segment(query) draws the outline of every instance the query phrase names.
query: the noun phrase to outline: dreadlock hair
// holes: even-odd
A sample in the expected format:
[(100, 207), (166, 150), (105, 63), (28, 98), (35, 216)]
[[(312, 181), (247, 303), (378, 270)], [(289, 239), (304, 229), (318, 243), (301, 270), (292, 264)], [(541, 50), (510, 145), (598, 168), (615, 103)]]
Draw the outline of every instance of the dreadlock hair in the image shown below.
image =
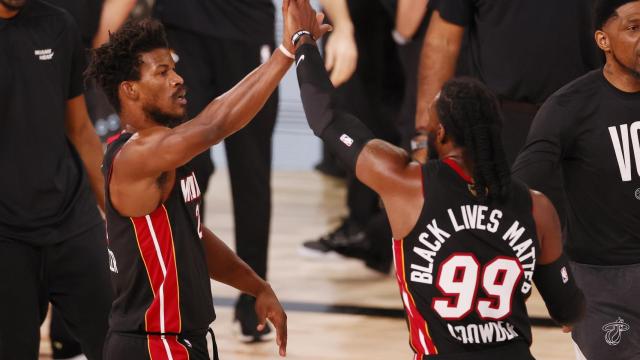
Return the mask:
[(481, 202), (497, 200), (503, 201), (508, 197), (511, 180), (510, 171), (504, 151), (501, 137), (502, 121), (502, 115), (499, 109), (497, 98), (485, 85), (478, 81), (470, 78), (458, 78), (447, 81), (443, 87), (436, 105), (436, 110), (446, 134), (457, 145), (464, 148), (466, 153), (470, 158), (473, 164), (474, 193)]
[(84, 74), (87, 79), (94, 79), (98, 85), (102, 88), (111, 104), (117, 112), (121, 113), (121, 105), (118, 95), (118, 90), (121, 83), (125, 81), (134, 81), (140, 79), (140, 67), (142, 63), (141, 54), (157, 49), (169, 47), (163, 25), (159, 21), (151, 19), (144, 19), (137, 21), (129, 21), (114, 33), (110, 33), (108, 42), (96, 49), (92, 50), (90, 62), (88, 67)]

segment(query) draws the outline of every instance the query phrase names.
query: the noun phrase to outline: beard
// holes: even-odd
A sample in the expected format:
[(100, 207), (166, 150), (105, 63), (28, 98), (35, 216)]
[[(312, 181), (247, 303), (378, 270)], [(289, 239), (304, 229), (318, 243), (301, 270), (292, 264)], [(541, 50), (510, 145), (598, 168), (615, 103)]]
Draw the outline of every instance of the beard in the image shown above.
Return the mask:
[(28, 0), (0, 0), (0, 4), (2, 4), (7, 10), (12, 11), (18, 11), (22, 9), (24, 7)]
[[(612, 52), (613, 60), (626, 72), (637, 80), (640, 80), (640, 70), (635, 69), (630, 66), (628, 66), (621, 61), (620, 60), (616, 55), (616, 54)], [(640, 56), (640, 54), (637, 55)]]
[(187, 116), (186, 111), (180, 115), (171, 114), (163, 111), (155, 106), (151, 106), (144, 109), (145, 114), (155, 122), (160, 125), (168, 127), (173, 128), (183, 123), (187, 120)]

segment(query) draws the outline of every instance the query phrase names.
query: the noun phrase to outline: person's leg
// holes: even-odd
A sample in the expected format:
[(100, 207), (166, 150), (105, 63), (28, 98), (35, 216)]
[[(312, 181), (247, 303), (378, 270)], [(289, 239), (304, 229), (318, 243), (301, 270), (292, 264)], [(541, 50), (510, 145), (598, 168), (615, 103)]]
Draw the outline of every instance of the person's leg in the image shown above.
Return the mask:
[(0, 239), (0, 294), (2, 294), (0, 301), (0, 359), (7, 360), (33, 360), (38, 359), (40, 336), (40, 325), (46, 314), (47, 303), (42, 284), (42, 254), (40, 249), (15, 241)]
[(82, 354), (81, 344), (70, 334), (64, 323), (62, 316), (56, 308), (52, 306), (51, 310), (50, 327), (50, 331), (49, 333), (52, 351), (52, 359), (68, 359), (73, 358)]
[(78, 340), (84, 353), (90, 360), (102, 358), (103, 347), (108, 327), (108, 319), (113, 295), (109, 277), (109, 266), (104, 224), (98, 224), (88, 230), (54, 245), (47, 247), (45, 258), (45, 268), (50, 300), (52, 304), (59, 312), (72, 336)]
[(637, 300), (640, 295), (640, 284), (637, 280), (640, 276), (640, 265), (615, 266), (594, 266), (571, 263), (573, 271), (577, 283), (584, 293), (586, 299), (587, 307), (584, 318), (573, 327), (572, 337), (580, 352), (575, 354), (590, 360), (607, 359), (625, 360), (640, 359), (640, 309), (637, 305)]
[[(272, 137), (278, 109), (278, 90), (276, 90), (264, 106), (247, 126), (224, 140), (232, 193), (235, 230), (236, 253), (261, 277), (266, 279), (271, 210), (271, 177)], [(232, 87), (260, 64), (263, 59), (261, 54), (265, 55), (265, 46), (272, 52), (274, 44), (255, 44), (232, 40), (219, 39), (219, 48), (211, 50), (217, 58), (216, 76), (224, 92)], [(257, 321), (254, 308), (255, 299), (242, 293), (236, 304), (236, 318), (242, 327), (242, 339), (246, 341), (266, 340), (266, 332), (259, 334), (256, 329)]]

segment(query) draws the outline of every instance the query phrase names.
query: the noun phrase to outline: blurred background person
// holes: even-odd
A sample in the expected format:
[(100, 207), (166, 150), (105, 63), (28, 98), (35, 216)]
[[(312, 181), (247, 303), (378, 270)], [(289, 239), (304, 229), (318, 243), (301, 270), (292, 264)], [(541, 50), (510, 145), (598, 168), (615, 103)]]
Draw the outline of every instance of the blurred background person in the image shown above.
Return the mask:
[[(395, 121), (401, 104), (404, 85), (402, 71), (398, 57), (396, 45), (392, 38), (393, 18), (380, 1), (360, 0), (324, 0), (323, 3), (329, 20), (340, 19), (335, 26), (334, 32), (329, 34), (325, 47), (325, 66), (330, 72), (331, 82), (338, 88), (331, 96), (339, 109), (352, 113), (367, 121), (367, 126), (379, 137), (393, 143), (399, 143), (400, 137)], [(362, 259), (372, 268), (383, 267), (388, 273), (390, 264), (379, 264), (369, 261), (372, 242), (367, 236), (368, 230), (388, 227), (386, 217), (382, 211), (378, 196), (367, 187), (355, 178), (354, 174), (347, 173), (347, 216), (335, 230), (316, 239), (304, 242), (298, 250), (301, 255), (310, 258), (324, 258), (338, 255)], [(344, 46), (350, 48), (352, 43), (346, 31), (338, 29), (346, 23), (347, 16), (350, 16), (357, 53), (356, 67), (351, 77), (339, 76), (341, 67), (337, 65), (341, 60), (352, 66), (353, 51), (338, 52), (333, 49), (338, 44), (350, 44)], [(345, 40), (332, 41), (331, 37), (337, 34)]]
[[(118, 29), (128, 17), (136, 3), (136, 0), (49, 0), (51, 4), (58, 6), (69, 12), (77, 24), (81, 36), (83, 47), (87, 49), (97, 47), (108, 40), (109, 33)], [(110, 132), (119, 130), (119, 122), (114, 111), (101, 91), (92, 83), (87, 83), (85, 90), (85, 100), (89, 114), (98, 134), (104, 140)], [(49, 334), (51, 341), (53, 359), (84, 359), (80, 345), (67, 329), (58, 310), (52, 306), (51, 315), (50, 330)]]
[[(416, 132), (423, 133), (428, 115), (426, 108), (429, 99), (433, 99), (444, 83), (455, 74), (465, 32), (468, 28), (468, 65), (470, 74), (484, 82), (499, 98), (505, 122), (502, 134), (508, 163), (512, 164), (525, 141), (531, 122), (539, 107), (549, 95), (573, 79), (602, 65), (601, 57), (592, 41), (592, 35), (589, 31), (593, 0), (571, 0), (567, 1), (545, 0), (533, 2), (525, 0), (447, 0), (438, 2), (424, 41), (419, 74), (418, 97), (424, 100), (417, 103)], [(420, 134), (415, 140), (422, 141), (426, 138)]]
[(0, 317), (4, 323), (0, 328), (0, 359), (34, 359), (38, 357), (40, 325), (44, 319), (49, 301), (81, 344), (89, 359), (100, 359), (105, 335), (111, 299), (111, 289), (108, 279), (108, 262), (104, 225), (97, 206), (104, 208), (104, 186), (100, 171), (102, 148), (88, 115), (83, 94), (83, 71), (87, 61), (78, 26), (67, 12), (46, 2), (35, 0), (3, 0), (0, 5), (0, 116), (2, 127), (0, 166), (4, 191), (0, 197), (0, 264), (2, 303)]
[[(152, 13), (165, 25), (169, 42), (175, 51), (177, 72), (181, 74), (189, 88), (188, 116), (194, 117), (214, 98), (226, 92), (259, 65), (269, 58), (275, 46), (275, 7), (271, 0), (156, 0)], [(276, 90), (250, 124), (224, 141), (233, 200), (236, 252), (261, 278), (266, 279), (271, 212), (271, 180), (272, 138), (278, 110), (278, 91)], [(268, 325), (261, 331), (255, 330), (258, 322), (254, 308), (255, 298), (245, 294), (240, 294), (235, 306), (235, 322), (239, 339), (245, 342), (254, 342), (273, 338), (272, 330)], [(206, 151), (192, 160), (191, 164), (196, 171), (196, 177), (204, 199), (210, 178), (214, 171), (210, 151)]]

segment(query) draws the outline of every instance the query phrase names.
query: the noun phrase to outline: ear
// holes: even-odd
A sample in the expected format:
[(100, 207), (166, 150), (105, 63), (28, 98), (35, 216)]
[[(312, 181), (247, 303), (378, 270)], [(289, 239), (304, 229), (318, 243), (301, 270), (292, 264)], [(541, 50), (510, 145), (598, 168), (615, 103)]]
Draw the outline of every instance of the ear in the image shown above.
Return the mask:
[(606, 52), (610, 51), (610, 46), (609, 37), (605, 31), (601, 30), (597, 30), (595, 33), (595, 39), (596, 43), (600, 49)]
[(436, 135), (436, 139), (437, 143), (443, 144), (447, 143), (448, 139), (445, 129), (440, 122), (437, 126)]
[(120, 84), (119, 89), (120, 94), (125, 98), (131, 100), (137, 100), (139, 97), (139, 93), (137, 88), (137, 84), (134, 82), (129, 81), (125, 81)]

